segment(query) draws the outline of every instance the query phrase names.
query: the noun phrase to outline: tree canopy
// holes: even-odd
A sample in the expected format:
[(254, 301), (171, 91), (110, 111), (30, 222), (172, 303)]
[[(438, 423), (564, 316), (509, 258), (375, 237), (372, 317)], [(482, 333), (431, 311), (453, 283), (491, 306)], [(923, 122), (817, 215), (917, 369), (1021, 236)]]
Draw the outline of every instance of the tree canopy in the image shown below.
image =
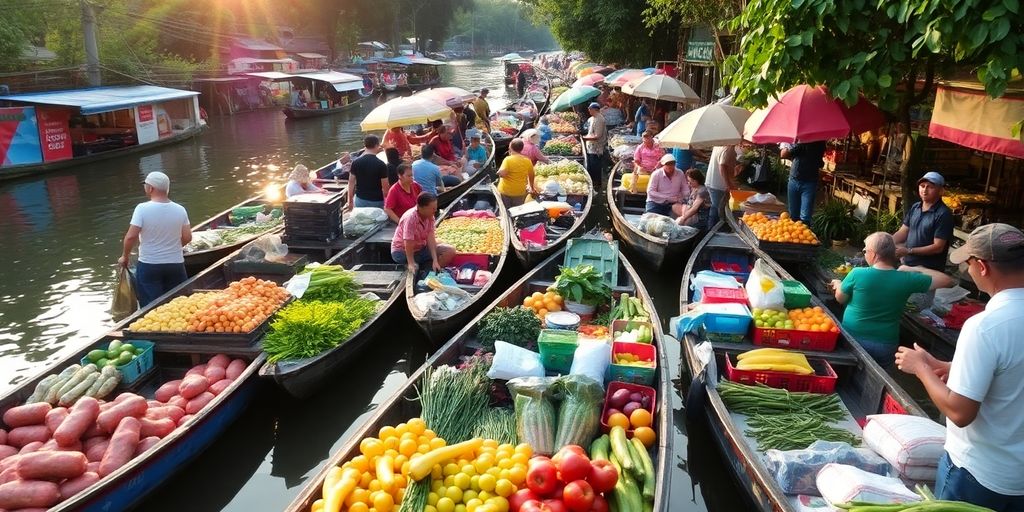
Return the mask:
[(555, 41), (547, 26), (536, 22), (533, 18), (533, 10), (531, 6), (510, 0), (477, 0), (473, 8), (460, 11), (455, 17), (452, 34), (470, 39), (479, 45), (517, 48), (522, 47), (537, 49), (554, 47)]

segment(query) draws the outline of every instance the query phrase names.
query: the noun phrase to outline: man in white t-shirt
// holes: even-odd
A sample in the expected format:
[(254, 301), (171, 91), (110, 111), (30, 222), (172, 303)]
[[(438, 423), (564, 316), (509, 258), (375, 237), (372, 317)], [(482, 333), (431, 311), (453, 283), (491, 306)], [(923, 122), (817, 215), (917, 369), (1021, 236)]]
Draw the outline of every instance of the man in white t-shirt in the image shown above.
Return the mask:
[(722, 204), (727, 202), (726, 197), (730, 189), (737, 188), (734, 183), (737, 165), (736, 148), (731, 146), (715, 146), (709, 158), (709, 163), (704, 185), (708, 190), (711, 200), (711, 210), (709, 216), (709, 226), (713, 226), (719, 221)]
[(895, 362), (902, 371), (916, 375), (922, 382), (931, 399), (947, 418), (946, 452), (939, 462), (935, 493), (941, 499), (964, 501), (998, 511), (1024, 511), (1024, 345), (1019, 337), (1024, 321), (1024, 232), (1006, 224), (988, 224), (974, 230), (964, 245), (950, 253), (950, 260), (956, 264), (965, 264), (978, 289), (992, 296), (983, 311), (965, 321), (957, 342), (952, 362), (939, 361), (915, 344), (915, 348), (899, 347)]
[(130, 221), (130, 226), (123, 240), (123, 252), (118, 261), (119, 265), (126, 267), (130, 264), (130, 255), (137, 241), (139, 245), (139, 255), (136, 270), (136, 292), (141, 308), (188, 279), (183, 257), (183, 247), (193, 239), (186, 210), (180, 205), (170, 200), (168, 196), (170, 181), (168, 176), (161, 172), (150, 172), (144, 182), (144, 191), (151, 200), (136, 206)]

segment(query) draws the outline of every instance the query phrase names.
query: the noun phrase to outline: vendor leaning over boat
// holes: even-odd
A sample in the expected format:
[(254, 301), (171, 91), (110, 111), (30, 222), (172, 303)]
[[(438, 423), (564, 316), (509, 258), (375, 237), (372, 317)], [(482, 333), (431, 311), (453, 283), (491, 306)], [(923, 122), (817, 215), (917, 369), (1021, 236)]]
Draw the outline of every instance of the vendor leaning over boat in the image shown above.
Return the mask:
[(379, 138), (375, 135), (369, 135), (364, 138), (364, 150), (362, 155), (353, 161), (349, 175), (348, 186), (348, 198), (345, 211), (351, 211), (355, 207), (365, 207), (384, 208), (384, 200), (389, 188), (387, 164), (380, 160), (377, 155), (381, 150)]
[(305, 165), (301, 164), (297, 164), (289, 176), (289, 180), (285, 189), (285, 196), (288, 198), (297, 195), (309, 193), (322, 193), (325, 191), (313, 184), (311, 178), (311, 173)]
[(923, 267), (900, 266), (893, 237), (887, 233), (877, 231), (864, 239), (866, 267), (853, 269), (842, 281), (837, 279), (831, 282), (837, 302), (846, 305), (841, 324), (872, 357), (881, 366), (887, 369), (893, 366), (896, 350), (899, 345), (900, 320), (907, 300), (913, 293), (924, 293), (953, 285), (952, 278), (941, 272)]
[(528, 194), (536, 191), (534, 167), (529, 159), (521, 154), (524, 146), (523, 140), (515, 137), (509, 144), (509, 155), (504, 158), (497, 173), (500, 178), (497, 189), (506, 208), (523, 205)]
[(417, 198), (416, 207), (405, 212), (400, 219), (391, 243), (392, 258), (396, 263), (405, 264), (415, 273), (420, 265), (430, 264), (433, 271), (439, 271), (447, 265), (455, 255), (455, 248), (442, 244), (438, 246), (435, 236), (435, 216), (437, 209), (437, 197), (426, 192), (421, 192)]
[(413, 176), (412, 169), (409, 164), (403, 163), (397, 166), (398, 181), (391, 186), (385, 199), (384, 206), (385, 212), (391, 220), (397, 224), (405, 212), (416, 207), (418, 197), (422, 193), (422, 189), (419, 184), (414, 181)]
[(673, 205), (673, 214), (678, 216), (676, 220), (677, 224), (690, 226), (698, 229), (702, 233), (708, 232), (713, 226), (711, 222), (711, 201), (710, 194), (704, 183), (704, 175), (696, 169), (690, 168), (685, 173), (689, 190), (686, 205)]
[(979, 289), (991, 296), (984, 311), (966, 320), (959, 336), (952, 362), (940, 361), (915, 344), (914, 348), (900, 347), (896, 357), (897, 367), (921, 380), (931, 399), (946, 418), (945, 453), (939, 461), (935, 492), (940, 499), (964, 501), (998, 511), (1024, 511), (1024, 360), (1024, 352), (1020, 340), (1020, 332), (1024, 322), (1024, 233), (1008, 224), (989, 224), (975, 229), (965, 244), (949, 255), (954, 264), (966, 264), (967, 271)]
[[(675, 168), (675, 158), (670, 154), (664, 154), (660, 160), (660, 167), (652, 173), (646, 189), (647, 198), (644, 211), (671, 217), (674, 206), (682, 203), (689, 193), (689, 188), (685, 176)], [(630, 189), (635, 191), (635, 185)]]
[(136, 206), (130, 221), (130, 226), (123, 239), (123, 252), (117, 263), (123, 267), (129, 267), (131, 253), (135, 245), (139, 243), (139, 254), (136, 270), (136, 291), (140, 307), (144, 307), (157, 298), (184, 282), (188, 278), (184, 264), (183, 247), (193, 240), (186, 209), (169, 199), (170, 178), (162, 172), (150, 172), (144, 180), (143, 188), (150, 200)]
[[(630, 193), (636, 193), (637, 189), (638, 177), (642, 175), (651, 175), (661, 166), (665, 163), (664, 157), (665, 151), (654, 141), (654, 133), (647, 129), (642, 136), (642, 142), (637, 147), (633, 155), (633, 178), (630, 185)], [(674, 165), (676, 160), (673, 155), (672, 161)]]
[(522, 134), (522, 139), (524, 143), (522, 154), (528, 158), (535, 166), (538, 162), (545, 163), (550, 163), (550, 160), (542, 152), (539, 145), (541, 137), (537, 129), (526, 129)]
[(904, 217), (902, 226), (893, 236), (897, 246), (897, 256), (902, 257), (905, 264), (913, 266), (924, 266), (942, 272), (945, 268), (949, 244), (953, 235), (953, 213), (942, 200), (945, 180), (939, 173), (933, 171), (925, 174), (918, 182), (918, 190), (921, 201), (915, 203)]

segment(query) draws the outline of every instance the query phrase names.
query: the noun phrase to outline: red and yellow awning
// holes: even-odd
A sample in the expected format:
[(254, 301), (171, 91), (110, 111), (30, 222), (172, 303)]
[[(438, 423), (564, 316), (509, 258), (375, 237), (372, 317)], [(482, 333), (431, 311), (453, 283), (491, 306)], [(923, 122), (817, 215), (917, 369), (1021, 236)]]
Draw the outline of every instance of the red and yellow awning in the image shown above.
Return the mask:
[(949, 85), (941, 85), (936, 88), (936, 98), (929, 129), (929, 136), (979, 150), (1024, 159), (1024, 142), (1019, 138), (1014, 138), (1012, 134), (1012, 126), (1024, 119), (1024, 95), (1009, 93), (998, 99), (989, 98), (983, 90)]

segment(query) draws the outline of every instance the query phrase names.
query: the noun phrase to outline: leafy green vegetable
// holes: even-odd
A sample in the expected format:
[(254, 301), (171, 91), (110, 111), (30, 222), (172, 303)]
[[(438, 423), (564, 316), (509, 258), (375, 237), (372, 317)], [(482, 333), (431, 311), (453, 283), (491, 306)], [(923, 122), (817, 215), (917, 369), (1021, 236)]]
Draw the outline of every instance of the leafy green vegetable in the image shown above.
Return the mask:
[(488, 408), (474, 430), (474, 437), (481, 437), (485, 439), (496, 439), (499, 443), (516, 444), (518, 441), (516, 426), (516, 418), (514, 410), (507, 408)]
[(568, 301), (590, 305), (609, 304), (612, 298), (611, 287), (605, 282), (601, 273), (593, 266), (584, 264), (571, 267), (562, 267), (554, 284), (550, 289), (557, 292)]
[(356, 280), (354, 272), (346, 270), (341, 265), (320, 265), (304, 269), (300, 274), (311, 274), (309, 286), (302, 297), (301, 301), (343, 301), (357, 297), (360, 286)]
[(376, 313), (380, 302), (362, 298), (353, 298), (336, 302), (312, 301), (295, 301), (279, 311), (263, 341), (263, 349), (268, 355), (268, 361), (272, 362), (313, 357), (344, 342), (371, 317)]
[(536, 342), (541, 328), (540, 322), (532, 310), (519, 306), (511, 308), (497, 307), (481, 319), (477, 339), (487, 351), (494, 351), (494, 341), (499, 340), (526, 348), (535, 349)]

